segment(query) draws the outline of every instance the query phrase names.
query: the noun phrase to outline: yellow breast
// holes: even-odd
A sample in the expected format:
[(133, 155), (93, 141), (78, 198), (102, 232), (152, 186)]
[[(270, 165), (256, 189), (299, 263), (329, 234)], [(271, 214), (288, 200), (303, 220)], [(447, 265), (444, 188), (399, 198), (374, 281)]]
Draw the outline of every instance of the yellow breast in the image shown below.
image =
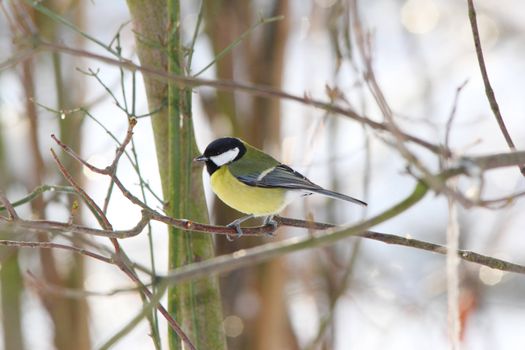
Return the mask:
[(236, 179), (231, 173), (226, 166), (224, 166), (215, 171), (211, 176), (211, 186), (216, 195), (225, 203), (238, 211), (248, 214), (252, 214), (256, 216), (263, 216), (275, 214), (281, 211), (286, 205), (286, 199), (285, 190), (272, 188), (261, 188), (246, 185)]

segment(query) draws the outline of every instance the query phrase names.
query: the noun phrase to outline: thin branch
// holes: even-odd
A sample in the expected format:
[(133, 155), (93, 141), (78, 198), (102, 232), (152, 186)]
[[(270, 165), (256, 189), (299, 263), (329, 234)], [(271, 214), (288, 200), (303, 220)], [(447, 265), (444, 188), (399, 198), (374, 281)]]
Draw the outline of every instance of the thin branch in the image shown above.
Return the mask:
[(445, 139), (444, 143), (446, 148), (450, 150), (449, 146), (450, 136), (452, 128), (452, 124), (456, 115), (457, 106), (458, 106), (459, 97), (461, 92), (468, 82), (468, 80), (465, 80), (464, 82), (457, 87), (452, 106), (446, 125), (445, 130), (446, 130), (445, 135)]
[[(12, 220), (0, 218), (0, 222), (4, 221), (9, 225), (25, 229), (68, 233), (83, 234), (107, 237), (112, 238), (127, 238), (135, 236), (141, 233), (150, 220), (158, 221), (181, 229), (208, 233), (230, 235), (235, 233), (235, 229), (228, 227), (203, 224), (193, 222), (189, 220), (172, 218), (159, 213), (150, 208), (128, 192), (116, 177), (116, 185), (125, 190), (124, 195), (134, 203), (140, 205), (144, 208), (141, 219), (133, 228), (126, 230), (117, 230), (113, 231), (100, 229), (95, 229), (78, 225), (47, 220), (24, 220), (20, 219)], [(486, 170), (494, 168), (519, 164), (525, 159), (525, 152), (512, 152), (514, 153), (501, 154), (471, 158), (464, 158), (459, 162), (457, 167), (446, 170), (439, 176), (444, 179), (464, 173), (468, 173)], [(279, 225), (309, 228), (320, 230), (332, 227), (325, 224), (315, 223), (299, 220), (296, 221), (289, 219), (280, 218)], [(272, 233), (272, 228), (270, 224), (266, 226), (242, 228), (245, 236), (256, 235), (267, 235)]]
[(133, 293), (140, 292), (140, 288), (138, 287), (116, 288), (111, 290), (105, 291), (90, 291), (82, 289), (69, 288), (58, 285), (55, 285), (39, 279), (30, 271), (28, 271), (29, 278), (29, 283), (31, 284), (41, 292), (58, 295), (72, 299), (84, 299), (90, 297), (106, 297), (113, 296), (118, 294), (127, 293)]
[[(54, 192), (60, 192), (73, 194), (77, 194), (74, 188), (69, 186), (53, 185), (41, 185), (36, 188), (30, 193), (26, 196), (12, 203), (12, 207), (17, 207), (24, 204), (30, 203), (34, 199), (40, 195), (44, 193), (49, 191)], [(0, 206), (0, 212), (5, 210), (5, 206)]]
[(480, 201), (480, 205), (489, 209), (500, 209), (509, 205), (513, 203), (515, 199), (521, 197), (525, 196), (525, 191), (521, 191), (504, 197)]
[[(132, 319), (126, 323), (124, 327), (120, 331), (116, 333), (107, 341), (103, 345), (99, 347), (99, 350), (107, 350), (111, 348), (117, 341), (130, 332), (139, 324), (142, 319), (146, 317), (159, 305), (162, 298), (167, 287), (159, 287), (154, 295), (149, 295), (149, 301), (144, 304), (140, 312)], [(187, 344), (191, 350), (196, 350), (195, 346), (187, 339)]]
[[(116, 175), (116, 169), (118, 161), (124, 152), (126, 147), (131, 140), (133, 133), (133, 129), (136, 124), (136, 118), (128, 118), (128, 131), (126, 137), (117, 150), (116, 156), (111, 165), (103, 169), (98, 168), (85, 161), (73, 151), (70, 147), (63, 143), (53, 135), (51, 136), (63, 150), (75, 159), (93, 171), (102, 174), (108, 175), (121, 190), (124, 193), (126, 193), (144, 208), (149, 208), (137, 198), (131, 195), (118, 179)], [(134, 270), (131, 266), (129, 259), (118, 243), (116, 237), (107, 235), (111, 241), (115, 249), (115, 264), (133, 281), (140, 287), (142, 293), (151, 303), (154, 296), (151, 292), (141, 281)], [(191, 349), (195, 349), (195, 347), (189, 338), (169, 312), (159, 303), (155, 303), (157, 310), (163, 315), (170, 326), (185, 344)], [(96, 204), (92, 201), (97, 211), (102, 216), (99, 222), (103, 229), (99, 231), (113, 235), (115, 232), (109, 223), (105, 215)], [(132, 229), (134, 235), (139, 234), (150, 221), (148, 212), (143, 209), (141, 220), (134, 229)], [(69, 180), (67, 171), (62, 166), (61, 171), (64, 175)], [(60, 168), (61, 165), (53, 151), (52, 153)], [(72, 180), (71, 184), (76, 188), (76, 184)], [(91, 198), (84, 193), (88, 201)]]
[(200, 75), (214, 64), (219, 61), (222, 57), (232, 50), (242, 42), (246, 37), (250, 35), (261, 25), (277, 21), (284, 19), (284, 16), (277, 16), (273, 17), (267, 18), (262, 18), (240, 35), (229, 45), (217, 54), (215, 58), (207, 65), (198, 72), (192, 76), (197, 77)]
[(58, 249), (71, 251), (76, 253), (90, 257), (103, 262), (113, 264), (113, 259), (101, 255), (82, 248), (61, 244), (49, 242), (30, 242), (24, 241), (4, 240), (0, 240), (0, 245), (3, 246), (22, 248), (50, 249)]
[[(421, 199), (429, 189), (420, 182), (413, 193), (404, 200), (384, 213), (352, 227), (345, 229), (334, 230), (335, 226), (330, 224), (279, 217), (275, 218), (279, 226), (286, 226), (308, 228), (316, 230), (325, 230), (332, 229), (328, 233), (316, 234), (312, 237), (300, 238), (292, 238), (287, 240), (237, 252), (229, 256), (222, 256), (182, 268), (167, 277), (172, 283), (213, 273), (220, 273), (264, 261), (289, 252), (331, 244), (343, 238), (355, 235), (384, 242), (385, 243), (399, 245), (445, 254), (447, 248), (440, 245), (422, 241), (389, 234), (366, 231), (367, 227), (373, 226), (407, 209)], [(510, 272), (525, 274), (525, 266), (515, 264), (469, 251), (459, 250), (458, 255), (464, 260)], [(168, 217), (160, 216), (159, 221), (172, 224), (179, 224), (178, 228), (209, 233), (236, 234), (233, 228), (193, 223), (187, 220), (165, 219)], [(110, 232), (60, 223), (54, 223), (54, 228), (63, 232), (84, 233), (110, 236), (112, 233), (116, 235), (119, 231)], [(19, 219), (13, 225), (41, 231), (51, 230), (50, 228), (38, 221), (24, 221)], [(270, 225), (251, 228), (242, 228), (245, 236), (266, 234), (274, 228)], [(143, 211), (143, 217), (139, 224), (142, 228), (135, 229), (135, 234), (141, 231), (149, 220), (148, 212)]]
[[(133, 237), (141, 233), (144, 228), (150, 220), (150, 219), (146, 213), (141, 219), (133, 228), (126, 230), (115, 230), (95, 229), (80, 225), (49, 220), (28, 220), (18, 219), (10, 221), (0, 216), (0, 223), (5, 223), (2, 227), (6, 229), (21, 229), (35, 231), (43, 231), (59, 233), (64, 233), (81, 234), (111, 238), (126, 238)], [(235, 232), (229, 233), (234, 234)]]
[[(374, 121), (368, 117), (362, 116), (352, 110), (335, 105), (331, 103), (313, 99), (309, 97), (290, 94), (267, 86), (247, 84), (234, 81), (206, 79), (175, 75), (152, 67), (138, 65), (129, 60), (121, 59), (116, 59), (94, 53), (89, 51), (76, 49), (63, 45), (55, 43), (45, 42), (41, 40), (33, 44), (39, 48), (50, 51), (94, 59), (112, 65), (125, 68), (131, 71), (138, 71), (155, 79), (172, 82), (191, 87), (208, 86), (222, 90), (233, 91), (241, 91), (261, 97), (269, 97), (289, 100), (311, 106), (348, 117), (373, 129), (384, 131), (388, 131), (387, 124)], [(441, 146), (435, 145), (417, 137), (406, 133), (402, 133), (403, 137), (407, 140), (423, 147), (434, 153), (450, 156), (451, 152)], [(40, 51), (36, 50), (35, 53)]]
[[(115, 238), (128, 238), (138, 235), (151, 219), (182, 229), (205, 233), (229, 235), (236, 234), (234, 228), (197, 223), (190, 220), (173, 218), (159, 213), (149, 207), (128, 191), (116, 176), (114, 176), (115, 183), (127, 199), (143, 208), (141, 220), (133, 228), (126, 230), (117, 230), (113, 231), (86, 227), (78, 225), (46, 220), (24, 220), (20, 219), (12, 220), (0, 217), (0, 222), (4, 222), (14, 228), (19, 227), (24, 229), (83, 234)], [(525, 160), (525, 151), (518, 151), (477, 157), (464, 157), (459, 160), (456, 165), (444, 171), (434, 177), (444, 180), (462, 174), (477, 174), (486, 170), (522, 164)], [(300, 227), (321, 230), (333, 227), (325, 224), (313, 223), (306, 221), (277, 218), (284, 221), (278, 223), (279, 225)], [(242, 228), (245, 236), (272, 234), (272, 225)], [(106, 169), (99, 169), (86, 162), (87, 165), (100, 172), (106, 173)], [(424, 192), (428, 191), (428, 187), (424, 186)]]
[[(28, 242), (18, 241), (0, 240), (0, 245), (22, 248), (54, 249), (61, 249), (70, 251), (90, 257), (94, 258), (100, 261), (115, 265), (118, 262), (112, 258), (108, 258), (92, 252), (79, 248), (56, 243), (46, 242)], [(183, 332), (173, 319), (159, 302), (162, 294), (157, 292), (154, 299), (152, 299), (152, 295), (142, 283), (139, 283), (139, 290), (143, 292), (148, 296), (149, 302), (147, 305), (155, 305), (166, 318), (168, 322), (174, 329), (178, 330), (177, 332), (192, 349), (193, 349), (191, 341), (187, 338)], [(122, 291), (132, 291), (132, 289), (115, 290), (107, 293), (96, 293), (82, 292), (82, 296), (97, 295), (108, 295), (115, 294)], [(71, 291), (67, 290), (67, 295), (71, 297), (72, 296)], [(74, 293), (75, 297), (78, 297), (78, 293)]]
[[(265, 245), (253, 248), (240, 250), (232, 254), (221, 256), (204, 261), (187, 265), (171, 272), (159, 279), (168, 283), (176, 284), (214, 274), (220, 274), (267, 261), (291, 252), (312, 248), (317, 248), (325, 244), (318, 244), (321, 239), (327, 236), (302, 237), (300, 238), (296, 237), (274, 243), (269, 243)], [(444, 255), (448, 251), (445, 246), (419, 240), (388, 234), (371, 231), (365, 231), (367, 232), (355, 234), (355, 236), (372, 239), (383, 243), (404, 246), (429, 251)], [(463, 260), (486, 266), (491, 268), (513, 273), (525, 274), (525, 266), (517, 264), (466, 250), (458, 250), (457, 254)]]
[[(483, 54), (477, 22), (476, 12), (473, 0), (468, 0), (468, 14), (472, 31), (476, 54), (478, 61), (482, 78), (485, 88), (485, 93), (495, 118), (504, 137), (508, 146), (512, 150), (516, 150), (514, 143), (507, 129), (500, 111), (498, 102), (497, 102), (494, 91), (492, 87), (489, 79)], [(521, 163), (519, 168), (521, 173), (525, 176), (525, 163)]]
[[(460, 316), (459, 303), (460, 287), (459, 282), (459, 260), (457, 252), (459, 247), (460, 231), (458, 219), (458, 205), (453, 197), (448, 197), (448, 220), (446, 232), (447, 249), (446, 260), (447, 303), (448, 319), (448, 330), (450, 337), (451, 346), (453, 350), (460, 350), (460, 331), (461, 327)], [(452, 189), (456, 189), (458, 180), (453, 178), (448, 181)]]
[(64, 177), (80, 196), (84, 201), (90, 209), (97, 219), (106, 230), (111, 230), (112, 226), (103, 212), (95, 202), (76, 182), (71, 175), (65, 168), (54, 151), (55, 150), (51, 149), (51, 154), (57, 165), (59, 170)]
[[(388, 234), (369, 231), (358, 236), (383, 242), (384, 243), (409, 247), (445, 255), (447, 251), (446, 247), (442, 245), (404, 237)], [(486, 266), (491, 268), (513, 273), (525, 274), (525, 266), (523, 265), (513, 263), (467, 250), (458, 249), (457, 254), (462, 260)]]
[(25, 0), (26, 4), (32, 7), (55, 22), (59, 23), (65, 26), (92, 42), (97, 44), (104, 49), (109, 52), (113, 54), (118, 56), (116, 51), (111, 48), (110, 46), (105, 44), (94, 37), (88, 34), (81, 30), (71, 22), (41, 4), (41, 1)]
[(8, 216), (8, 220), (12, 220), (11, 221), (19, 219), (18, 218), (18, 216), (13, 206), (9, 201), (2, 191), (0, 191), (0, 202), (2, 202), (3, 206), (7, 211)]
[(117, 165), (129, 142), (130, 142), (133, 135), (133, 129), (137, 122), (135, 118), (128, 118), (128, 130), (126, 136), (124, 140), (117, 149), (116, 155), (112, 163), (107, 167), (103, 169), (94, 166), (84, 160), (79, 156), (67, 145), (63, 143), (53, 134), (51, 136), (52, 139), (67, 153), (85, 166), (92, 171), (104, 175), (115, 176)]

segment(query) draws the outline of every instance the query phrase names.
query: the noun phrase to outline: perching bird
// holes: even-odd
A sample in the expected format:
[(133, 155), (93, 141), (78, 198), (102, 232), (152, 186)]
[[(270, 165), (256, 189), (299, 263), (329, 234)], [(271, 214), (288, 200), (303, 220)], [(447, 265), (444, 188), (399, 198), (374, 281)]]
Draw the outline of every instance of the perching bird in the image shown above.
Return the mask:
[(251, 218), (266, 216), (265, 224), (278, 225), (273, 219), (274, 215), (278, 213), (294, 199), (300, 196), (316, 193), (366, 206), (365, 202), (352, 197), (325, 189), (315, 184), (301, 174), (286, 165), (282, 164), (272, 157), (260, 150), (237, 138), (226, 137), (217, 139), (209, 144), (202, 155), (193, 160), (205, 162), (211, 178), (211, 187), (215, 194), (227, 205), (247, 215), (236, 220), (227, 225), (236, 229), (238, 236), (242, 235), (241, 223)]

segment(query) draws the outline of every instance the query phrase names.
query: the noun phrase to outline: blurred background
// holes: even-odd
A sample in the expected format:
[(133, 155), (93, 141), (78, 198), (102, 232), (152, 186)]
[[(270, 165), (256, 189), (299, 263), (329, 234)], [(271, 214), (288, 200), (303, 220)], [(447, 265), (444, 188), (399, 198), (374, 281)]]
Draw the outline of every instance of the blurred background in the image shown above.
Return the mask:
[[(506, 152), (508, 148), (487, 103), (475, 54), (465, 1), (444, 0), (372, 1), (319, 0), (204, 0), (199, 18), (201, 2), (182, 1), (181, 23), (185, 46), (196, 37), (191, 73), (200, 77), (271, 86), (299, 96), (335, 102), (379, 122), (383, 117), (363, 78), (365, 65), (356, 46), (358, 22), (370, 44), (375, 76), (401, 129), (435, 144), (445, 144), (446, 127), (460, 86), (449, 145), (457, 156)], [(445, 258), (440, 255), (351, 237), (332, 247), (301, 252), (220, 276), (225, 328), (229, 349), (394, 349), (448, 349), (447, 308)], [(114, 157), (117, 139), (124, 139), (128, 118), (115, 99), (139, 115), (149, 113), (141, 76), (87, 57), (27, 49), (28, 32), (77, 49), (107, 55), (107, 50), (68, 26), (20, 1), (2, 1), (0, 28), (0, 188), (12, 201), (23, 197), (40, 185), (65, 185), (48, 149), (57, 147), (49, 135), (54, 134), (93, 164), (106, 167)], [(292, 204), (282, 215), (346, 225), (380, 213), (412, 192), (416, 180), (406, 172), (406, 163), (384, 133), (367, 128), (351, 119), (285, 99), (255, 97), (249, 94), (202, 87), (193, 90), (193, 110), (197, 142), (201, 150), (214, 138), (233, 134), (265, 150), (322, 186), (365, 200), (369, 205), (366, 209), (312, 195)], [(127, 323), (143, 306), (137, 292), (111, 292), (134, 285), (116, 267), (57, 250), (1, 248), (0, 270), (3, 349), (95, 349)], [(461, 341), (465, 349), (521, 349), (525, 343), (524, 277), (462, 262), (460, 268)], [(520, 83), (525, 79), (525, 2), (518, 0), (478, 0), (476, 4), (482, 44), (489, 73), (504, 119), (518, 149), (523, 149), (525, 136), (525, 101)], [(460, 248), (524, 264), (525, 240), (522, 233), (525, 222), (523, 201), (517, 200), (499, 208), (459, 208)], [(123, 56), (138, 62), (130, 14), (125, 1), (52, 0), (41, 3), (104, 45), (119, 42)], [(448, 212), (446, 197), (429, 194), (420, 204), (373, 230), (445, 244)], [(141, 175), (151, 190), (144, 194), (150, 206), (161, 209), (161, 192), (150, 119), (144, 116), (135, 128), (134, 143)], [(50, 192), (16, 209), (21, 217), (68, 221), (74, 210), (74, 221), (95, 227), (97, 223), (85, 208), (73, 209), (73, 197)], [(150, 236), (144, 234), (120, 242), (133, 261), (166, 273), (166, 227), (153, 223)], [(524, 180), (515, 167), (490, 172), (484, 177), (483, 198), (500, 198), (525, 190)], [(110, 181), (83, 168), (69, 157), (62, 157), (65, 166), (97, 202), (102, 204)], [(216, 239), (217, 255), (297, 235), (309, 235), (308, 230), (281, 228), (273, 238)], [(108, 217), (117, 230), (133, 227), (141, 211), (116, 193), (107, 207)], [(146, 319), (112, 348), (119, 349), (153, 349)], [(212, 223), (227, 224), (241, 215), (220, 203), (206, 186)], [(133, 193), (140, 194), (139, 180), (126, 157), (119, 166), (119, 176)], [(430, 170), (439, 171), (439, 157), (412, 144), (410, 148)], [(46, 240), (47, 235), (28, 233), (22, 236), (0, 231), (1, 239)], [(109, 246), (105, 239), (73, 238), (73, 243)], [(463, 177), (458, 186), (466, 193), (476, 188), (476, 182)], [(52, 236), (54, 242), (71, 242), (71, 237)], [(165, 333), (165, 321), (159, 318), (161, 335)]]

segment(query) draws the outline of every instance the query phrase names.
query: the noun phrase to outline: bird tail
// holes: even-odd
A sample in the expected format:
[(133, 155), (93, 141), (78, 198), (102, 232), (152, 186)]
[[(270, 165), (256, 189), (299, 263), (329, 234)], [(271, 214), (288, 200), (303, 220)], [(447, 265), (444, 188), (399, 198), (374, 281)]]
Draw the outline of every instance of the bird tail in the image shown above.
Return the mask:
[(364, 202), (360, 200), (343, 194), (328, 190), (321, 188), (320, 189), (316, 189), (312, 191), (314, 192), (334, 198), (347, 201), (350, 202), (363, 206), (367, 206), (367, 203)]

